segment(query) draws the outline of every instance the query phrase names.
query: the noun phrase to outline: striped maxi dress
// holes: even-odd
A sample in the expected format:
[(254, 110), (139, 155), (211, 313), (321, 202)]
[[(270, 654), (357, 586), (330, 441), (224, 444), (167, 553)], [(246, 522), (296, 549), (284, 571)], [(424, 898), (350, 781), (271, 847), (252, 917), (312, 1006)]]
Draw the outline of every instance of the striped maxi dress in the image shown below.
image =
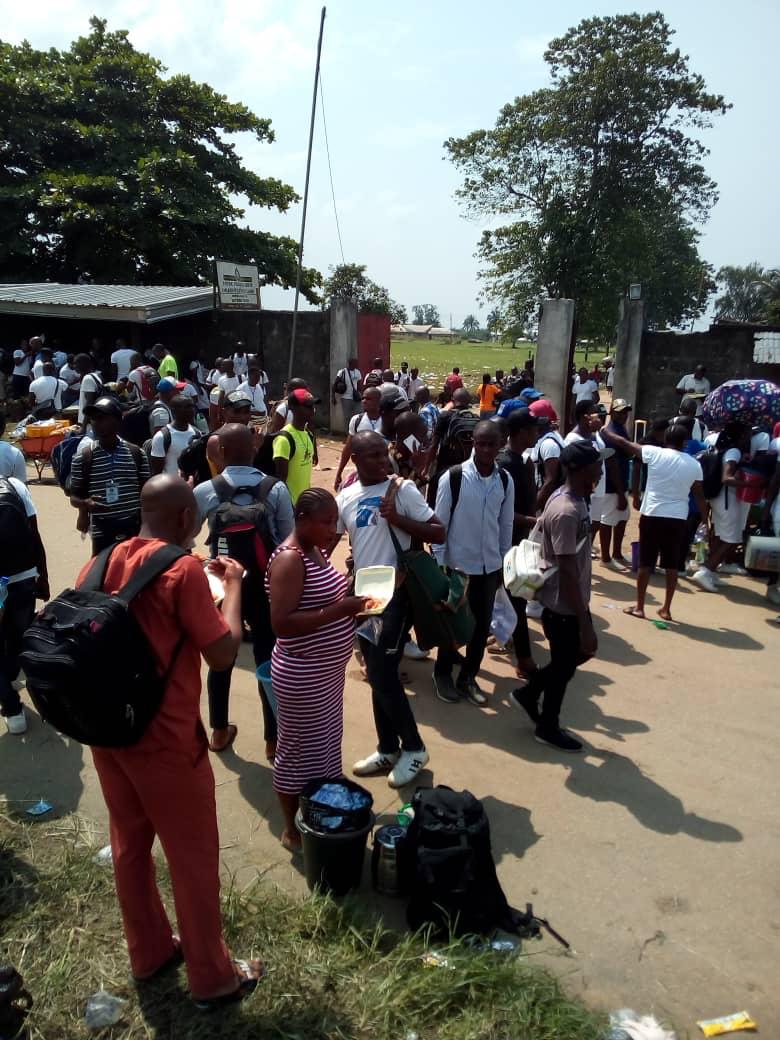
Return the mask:
[[(274, 788), (284, 794), (298, 794), (309, 780), (321, 777), (337, 778), (342, 775), (341, 747), (343, 728), (343, 697), (346, 667), (352, 654), (355, 625), (354, 618), (342, 618), (304, 636), (277, 639), (272, 654), (271, 669), (273, 686), (278, 704), (278, 737), (274, 769)], [(298, 610), (323, 608), (343, 598), (349, 582), (329, 563), (322, 567), (294, 546), (280, 546), (270, 559), (267, 570), (266, 585), (274, 559), (281, 551), (298, 551), (305, 566), (304, 586)]]

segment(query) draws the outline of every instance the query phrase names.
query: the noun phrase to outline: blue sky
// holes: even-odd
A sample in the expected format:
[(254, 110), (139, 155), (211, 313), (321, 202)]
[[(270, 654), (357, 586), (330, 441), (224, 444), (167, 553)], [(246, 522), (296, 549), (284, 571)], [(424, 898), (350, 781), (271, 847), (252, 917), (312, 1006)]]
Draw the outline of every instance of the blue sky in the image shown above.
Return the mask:
[[(577, 3), (533, 4), (500, 0), (378, 4), (369, 0), (333, 0), (328, 6), (322, 64), (326, 114), (337, 203), (346, 260), (368, 264), (368, 273), (408, 307), (419, 302), (436, 303), (444, 321), (459, 324), (469, 311), (484, 320), (487, 308), (477, 303), (479, 288), (474, 252), (481, 226), (465, 218), (453, 197), (458, 180), (441, 147), (444, 139), (493, 124), (501, 104), (548, 82), (542, 55), (547, 42), (583, 18), (632, 10), (632, 6)], [(302, 192), (320, 2), (262, 0), (243, 5), (200, 0), (91, 0), (40, 0), (27, 6), (0, 0), (0, 35), (9, 42), (26, 38), (37, 47), (62, 46), (87, 29), (90, 13), (107, 18), (111, 28), (129, 28), (134, 45), (158, 56), (171, 71), (185, 72), (272, 119), (278, 140), (273, 145), (240, 144), (246, 160), (258, 173), (279, 176)], [(766, 266), (780, 266), (780, 217), (774, 47), (780, 31), (780, 7), (770, 2), (713, 0), (706, 5), (690, 2), (668, 3), (663, 9), (693, 70), (703, 75), (710, 91), (722, 93), (735, 107), (703, 137), (711, 152), (706, 168), (719, 184), (720, 200), (703, 232), (702, 253), (715, 267), (757, 260)], [(324, 271), (341, 260), (331, 198), (321, 120), (317, 123), (304, 262)], [(250, 224), (298, 237), (300, 208), (281, 214), (249, 210)], [(264, 307), (290, 307), (292, 293), (265, 289)]]

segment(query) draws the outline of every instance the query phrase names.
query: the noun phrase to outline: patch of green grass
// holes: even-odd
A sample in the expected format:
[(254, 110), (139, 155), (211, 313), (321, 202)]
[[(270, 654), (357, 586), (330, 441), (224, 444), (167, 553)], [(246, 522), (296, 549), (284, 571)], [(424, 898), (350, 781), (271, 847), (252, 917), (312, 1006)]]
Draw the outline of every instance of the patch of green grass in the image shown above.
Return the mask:
[[(607, 1019), (564, 995), (556, 979), (525, 956), (473, 952), (458, 943), (439, 946), (452, 968), (425, 967), (420, 959), (425, 947), (420, 936), (398, 935), (360, 919), (359, 895), (342, 905), (322, 896), (299, 901), (260, 879), (241, 892), (231, 885), (223, 892), (226, 937), (232, 949), (241, 956), (261, 956), (270, 970), (248, 1002), (205, 1017), (187, 999), (185, 970), (136, 990), (130, 978), (111, 870), (93, 863), (95, 848), (88, 826), (77, 816), (31, 824), (0, 815), (0, 917), (4, 922), (1, 959), (18, 967), (36, 1003), (29, 1020), (31, 1040), (73, 1040), (86, 1036), (83, 1015), (89, 995), (101, 988), (127, 1001), (121, 1022), (98, 1035), (116, 1040), (148, 1038), (259, 1040), (404, 1040), (415, 1032), (421, 1040), (601, 1040)], [(167, 905), (172, 907), (167, 872), (161, 863), (157, 870)]]
[[(419, 366), (421, 375), (432, 388), (441, 389), (446, 376), (455, 364), (459, 366), (466, 387), (474, 391), (481, 384), (483, 372), (490, 372), (493, 376), (498, 368), (508, 374), (514, 365), (522, 370), (528, 357), (536, 356), (536, 344), (520, 341), (514, 349), (507, 344), (478, 342), (469, 344), (466, 339), (442, 340), (429, 340), (423, 337), (391, 338), (391, 365), (394, 371), (399, 370), (401, 361), (408, 360), (410, 367)], [(575, 364), (579, 367), (586, 364), (590, 367), (607, 355), (609, 348), (594, 344), (586, 349), (580, 348), (575, 349)]]

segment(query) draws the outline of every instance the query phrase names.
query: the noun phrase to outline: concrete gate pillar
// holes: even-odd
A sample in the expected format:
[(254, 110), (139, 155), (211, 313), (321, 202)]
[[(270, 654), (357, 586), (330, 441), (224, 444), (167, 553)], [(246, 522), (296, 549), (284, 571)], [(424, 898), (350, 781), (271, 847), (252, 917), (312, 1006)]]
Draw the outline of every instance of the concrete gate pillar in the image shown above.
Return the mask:
[[(645, 306), (644, 301), (621, 299), (618, 331), (616, 361), (613, 394), (615, 398), (622, 398), (628, 401), (632, 406), (636, 405), (642, 357), (642, 340)], [(632, 413), (633, 420), (649, 418)]]
[(346, 433), (347, 427), (339, 399), (336, 405), (331, 404), (332, 393), (331, 388), (339, 370), (346, 367), (349, 357), (358, 357), (357, 316), (357, 307), (349, 300), (335, 299), (331, 302), (330, 315), (331, 320), (330, 335), (330, 375), (328, 401), (330, 412), (329, 426), (332, 431)]
[(543, 301), (535, 363), (535, 384), (543, 390), (559, 416), (561, 432), (565, 429), (568, 404), (571, 392), (570, 366), (571, 348), (575, 311), (575, 301), (568, 299), (549, 299)]

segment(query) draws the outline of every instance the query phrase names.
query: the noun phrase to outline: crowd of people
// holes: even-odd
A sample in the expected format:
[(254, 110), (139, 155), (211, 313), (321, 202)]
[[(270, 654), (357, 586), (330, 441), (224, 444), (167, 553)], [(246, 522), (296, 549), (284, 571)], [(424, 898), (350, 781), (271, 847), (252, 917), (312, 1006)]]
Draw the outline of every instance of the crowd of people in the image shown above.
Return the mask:
[[(34, 336), (15, 363), (13, 395), (39, 399), (32, 386), (41, 378), (62, 381), (40, 404), (77, 408), (73, 457), (64, 485), (79, 530), (91, 537), (92, 559), (81, 572), (79, 583), (108, 555), (103, 589), (118, 592), (162, 543), (190, 549), (140, 595), (136, 615), (168, 679), (167, 696), (142, 739), (130, 748), (94, 748), (95, 765), (109, 811), (114, 866), (133, 973), (140, 982), (184, 958), (194, 999), (206, 1010), (249, 994), (263, 973), (262, 963), (231, 958), (222, 938), (219, 904), (217, 817), (209, 753), (222, 754), (238, 737), (230, 716), (231, 679), (241, 640), (251, 641), (263, 718), (264, 748), (284, 821), (281, 842), (294, 854), (302, 847), (295, 821), (301, 792), (310, 779), (341, 776), (345, 674), (355, 648), (370, 690), (377, 745), (351, 767), (356, 777), (383, 775), (394, 789), (413, 783), (430, 759), (400, 672), (403, 656), (426, 657), (412, 639), (413, 604), (401, 571), (381, 614), (354, 590), (354, 576), (365, 567), (398, 567), (399, 554), (428, 546), (445, 575), (461, 577), (474, 625), (465, 647), (438, 646), (431, 673), (432, 693), (444, 705), (490, 703), (478, 677), (486, 651), (513, 652), (519, 684), (508, 699), (531, 719), (535, 740), (555, 751), (578, 752), (583, 743), (561, 724), (565, 694), (578, 668), (598, 651), (590, 604), (593, 560), (628, 578), (636, 570), (636, 601), (626, 612), (644, 618), (649, 577), (659, 561), (666, 578), (660, 620), (672, 622), (672, 598), (702, 523), (712, 521), (707, 555), (691, 568), (691, 579), (707, 592), (718, 589), (718, 573), (742, 571), (732, 557), (742, 539), (748, 510), (740, 495), (748, 462), (765, 473), (764, 510), (780, 536), (780, 431), (753, 431), (731, 424), (707, 432), (685, 380), (679, 415), (655, 422), (640, 444), (629, 437), (630, 401), (600, 402), (600, 382), (584, 369), (572, 381), (573, 426), (568, 432), (535, 380), (533, 367), (485, 376), (472, 394), (456, 366), (437, 395), (405, 361), (396, 373), (377, 359), (364, 377), (355, 358), (337, 375), (331, 392), (349, 427), (335, 473), (335, 494), (311, 483), (318, 456), (314, 417), (319, 402), (303, 379), (293, 379), (273, 406), (267, 373), (242, 345), (210, 367), (203, 358), (189, 363), (183, 380), (173, 354), (158, 344), (144, 357), (119, 340), (104, 370), (89, 353), (63, 358)], [(0, 572), (7, 580), (0, 641), (0, 707), (10, 734), (24, 733), (29, 723), (20, 698), (19, 651), (37, 601), (49, 599), (46, 554), (19, 451), (4, 441), (0, 446)], [(534, 601), (511, 595), (514, 624), (509, 646), (489, 645), (506, 552), (531, 537), (549, 571)], [(158, 835), (171, 869), (180, 934), (174, 934), (155, 887), (151, 848)], [(540, 617), (551, 658), (542, 668), (533, 658), (528, 617)], [(640, 515), (636, 561), (623, 554), (631, 504)], [(200, 719), (200, 657), (207, 663), (209, 734)], [(333, 553), (343, 537), (348, 541), (347, 569), (334, 566)], [(707, 480), (701, 452), (715, 455), (718, 481)], [(126, 435), (130, 417), (145, 424), (142, 444)], [(270, 663), (270, 685), (260, 676)]]

